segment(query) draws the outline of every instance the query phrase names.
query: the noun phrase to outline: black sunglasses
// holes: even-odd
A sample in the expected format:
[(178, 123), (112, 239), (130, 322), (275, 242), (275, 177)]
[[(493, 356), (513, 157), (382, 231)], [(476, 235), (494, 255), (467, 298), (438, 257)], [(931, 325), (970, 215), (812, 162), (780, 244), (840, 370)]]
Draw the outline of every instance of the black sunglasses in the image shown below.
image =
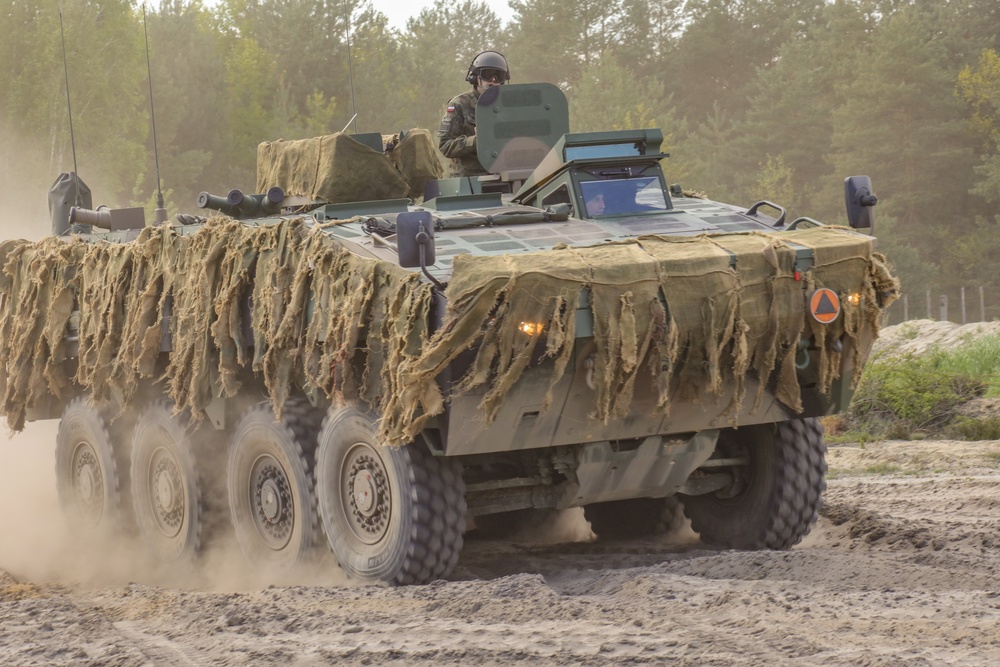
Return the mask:
[(478, 76), (485, 81), (502, 82), (506, 80), (506, 73), (504, 70), (492, 68), (484, 68), (479, 70)]

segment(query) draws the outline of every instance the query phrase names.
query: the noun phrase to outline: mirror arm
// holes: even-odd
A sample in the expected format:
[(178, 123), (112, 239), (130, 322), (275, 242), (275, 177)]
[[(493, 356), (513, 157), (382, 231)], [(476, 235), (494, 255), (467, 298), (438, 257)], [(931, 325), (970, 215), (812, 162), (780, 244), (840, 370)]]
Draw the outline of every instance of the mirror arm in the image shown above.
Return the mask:
[(425, 276), (439, 289), (443, 291), (446, 286), (428, 271), (425, 259), (425, 244), (430, 240), (428, 235), (423, 230), (417, 234), (417, 241), (419, 245), (419, 249), (420, 267)]

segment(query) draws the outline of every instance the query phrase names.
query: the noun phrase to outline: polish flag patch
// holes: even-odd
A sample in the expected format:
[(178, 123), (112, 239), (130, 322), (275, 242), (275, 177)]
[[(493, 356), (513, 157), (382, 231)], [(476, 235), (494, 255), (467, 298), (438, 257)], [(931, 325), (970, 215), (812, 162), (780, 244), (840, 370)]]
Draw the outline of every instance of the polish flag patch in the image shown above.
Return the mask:
[(447, 113), (451, 113), (455, 112), (456, 108), (454, 105), (449, 105), (447, 108)]

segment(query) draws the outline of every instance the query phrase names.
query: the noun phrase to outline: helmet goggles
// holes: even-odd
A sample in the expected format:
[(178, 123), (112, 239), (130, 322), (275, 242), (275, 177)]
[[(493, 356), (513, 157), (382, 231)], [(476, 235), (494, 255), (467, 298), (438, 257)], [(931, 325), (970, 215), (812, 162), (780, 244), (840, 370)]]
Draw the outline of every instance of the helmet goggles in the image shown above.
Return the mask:
[(494, 68), (479, 68), (477, 74), (483, 81), (499, 83), (504, 83), (507, 79), (507, 73), (505, 70)]

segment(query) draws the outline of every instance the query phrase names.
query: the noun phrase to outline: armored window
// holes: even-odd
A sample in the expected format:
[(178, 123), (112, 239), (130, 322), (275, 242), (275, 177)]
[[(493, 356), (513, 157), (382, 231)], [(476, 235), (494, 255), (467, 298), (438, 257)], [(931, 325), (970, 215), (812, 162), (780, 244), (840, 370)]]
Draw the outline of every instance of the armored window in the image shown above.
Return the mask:
[(604, 180), (580, 181), (580, 186), (588, 217), (615, 216), (667, 210), (666, 200), (659, 177), (645, 177)]

